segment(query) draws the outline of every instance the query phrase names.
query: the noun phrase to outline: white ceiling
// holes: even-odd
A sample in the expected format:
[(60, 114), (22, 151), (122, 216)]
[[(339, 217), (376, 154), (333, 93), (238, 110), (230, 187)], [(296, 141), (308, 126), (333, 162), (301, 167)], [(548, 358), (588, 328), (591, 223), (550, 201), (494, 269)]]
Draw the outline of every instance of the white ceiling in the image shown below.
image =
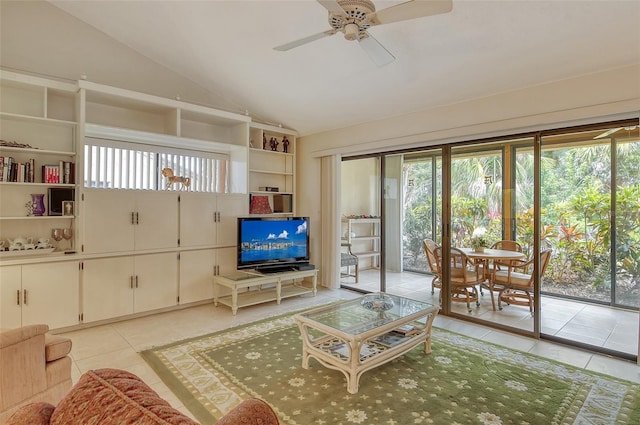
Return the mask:
[[(454, 0), (451, 13), (374, 27), (369, 32), (397, 58), (385, 67), (376, 67), (356, 42), (350, 42), (337, 34), (285, 52), (274, 51), (272, 47), (329, 29), (326, 9), (313, 0), (283, 1), (53, 1), (51, 3), (156, 62), (192, 80), (208, 90), (219, 100), (218, 106), (238, 112), (248, 111), (254, 119), (295, 129), (302, 135), (311, 134), (530, 86), (633, 64), (640, 63), (640, 0), (603, 1)], [(403, 1), (373, 1), (379, 10)]]

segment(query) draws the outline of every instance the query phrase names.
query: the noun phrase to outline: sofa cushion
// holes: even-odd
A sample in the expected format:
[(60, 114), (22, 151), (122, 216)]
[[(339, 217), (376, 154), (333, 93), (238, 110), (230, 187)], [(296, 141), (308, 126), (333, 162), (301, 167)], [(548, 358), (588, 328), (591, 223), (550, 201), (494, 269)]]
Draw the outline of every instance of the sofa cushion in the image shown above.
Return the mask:
[(8, 419), (8, 422), (4, 425), (48, 425), (55, 408), (52, 404), (44, 402), (39, 402), (26, 405)]
[(71, 351), (72, 344), (71, 339), (57, 335), (45, 334), (45, 358), (47, 362), (54, 361), (63, 357), (67, 356)]
[(127, 425), (131, 424), (142, 425), (196, 425), (198, 424), (171, 407), (169, 403), (162, 399), (147, 385), (135, 375), (125, 371), (113, 369), (100, 369), (93, 371), (89, 371), (82, 375), (78, 382), (58, 405), (51, 418), (51, 425)]
[(235, 425), (239, 424), (246, 425), (278, 425), (279, 423), (277, 416), (269, 404), (260, 399), (254, 398), (250, 398), (243, 401), (218, 421), (215, 425)]

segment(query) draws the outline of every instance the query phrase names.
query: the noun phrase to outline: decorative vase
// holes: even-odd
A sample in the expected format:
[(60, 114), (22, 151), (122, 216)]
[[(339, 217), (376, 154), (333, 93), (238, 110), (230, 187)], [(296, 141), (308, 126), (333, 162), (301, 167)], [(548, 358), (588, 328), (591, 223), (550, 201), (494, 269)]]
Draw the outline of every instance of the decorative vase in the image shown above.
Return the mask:
[(32, 200), (32, 214), (35, 216), (42, 216), (45, 214), (46, 208), (45, 210), (44, 199), (44, 194), (31, 194)]
[(474, 248), (474, 252), (479, 253), (484, 253), (485, 249), (486, 248), (481, 246), (479, 247)]
[(378, 313), (380, 318), (384, 318), (384, 312), (388, 311), (394, 307), (394, 303), (393, 299), (389, 296), (385, 294), (380, 292), (380, 293), (367, 294), (361, 299), (361, 304), (365, 309), (373, 311)]

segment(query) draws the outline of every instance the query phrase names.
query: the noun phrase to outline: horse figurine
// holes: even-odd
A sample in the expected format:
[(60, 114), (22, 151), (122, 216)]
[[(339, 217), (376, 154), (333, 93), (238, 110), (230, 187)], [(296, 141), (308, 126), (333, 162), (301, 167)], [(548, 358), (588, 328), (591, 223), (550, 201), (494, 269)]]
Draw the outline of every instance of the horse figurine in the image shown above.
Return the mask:
[(184, 189), (188, 189), (190, 185), (190, 177), (175, 176), (171, 168), (164, 168), (162, 171), (162, 175), (167, 178), (167, 182), (164, 190), (168, 190), (172, 184), (177, 183), (181, 184), (180, 190)]

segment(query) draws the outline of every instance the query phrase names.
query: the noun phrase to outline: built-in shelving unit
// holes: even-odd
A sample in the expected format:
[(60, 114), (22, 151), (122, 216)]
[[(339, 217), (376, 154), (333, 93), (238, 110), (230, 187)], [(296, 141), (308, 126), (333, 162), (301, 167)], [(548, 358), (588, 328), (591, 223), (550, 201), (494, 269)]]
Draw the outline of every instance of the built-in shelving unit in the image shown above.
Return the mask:
[(276, 127), (252, 123), (250, 133), (249, 166), (249, 185), (250, 203), (255, 202), (255, 197), (262, 198), (267, 201), (271, 212), (265, 212), (260, 209), (256, 210), (250, 206), (250, 214), (268, 214), (295, 215), (295, 153), (297, 132)]
[[(61, 162), (76, 163), (77, 122), (75, 102), (77, 87), (73, 83), (57, 81), (1, 70), (0, 75), (0, 138), (3, 142), (0, 148), (0, 199), (0, 240), (8, 241), (17, 237), (29, 236), (35, 239), (50, 237), (52, 227), (72, 227), (74, 217), (50, 214), (48, 196), (50, 188), (67, 188), (75, 192), (76, 182), (75, 176), (71, 176), (72, 183), (61, 183), (46, 182), (42, 174), (43, 165), (59, 166)], [(32, 194), (42, 194), (45, 211), (43, 215), (31, 215), (27, 205), (32, 199)]]
[[(71, 82), (59, 81), (2, 70), (0, 74), (0, 139), (9, 142), (0, 147), (0, 155), (22, 163), (29, 162), (30, 178), (0, 182), (0, 239), (6, 242), (14, 238), (51, 239), (53, 228), (73, 228), (73, 239), (55, 244), (58, 250), (22, 258), (12, 252), (0, 259), (0, 293), (7, 288), (32, 286), (29, 265), (61, 264), (59, 269), (70, 276), (60, 276), (68, 285), (61, 286), (59, 295), (80, 309), (54, 324), (53, 328), (114, 319), (159, 309), (170, 309), (185, 303), (213, 301), (213, 276), (236, 272), (236, 217), (249, 215), (252, 197), (265, 196), (272, 215), (294, 215), (296, 132), (253, 122), (249, 116), (83, 80)], [(177, 155), (207, 166), (201, 181), (215, 182), (205, 189), (191, 187), (179, 193), (175, 186), (154, 185), (140, 189), (121, 185), (124, 166), (120, 170), (118, 187), (114, 175), (125, 158), (103, 159), (117, 152), (132, 152), (144, 158), (146, 168), (154, 155)], [(44, 194), (46, 208), (50, 191), (71, 193), (75, 203), (72, 214), (31, 216), (27, 207), (34, 195)], [(74, 164), (73, 180), (68, 183), (43, 180), (42, 165)], [(17, 309), (9, 316), (0, 315), (0, 324), (24, 325), (31, 322)], [(281, 286), (277, 299), (308, 291), (293, 284)], [(53, 314), (49, 309), (37, 308), (33, 317)]]

